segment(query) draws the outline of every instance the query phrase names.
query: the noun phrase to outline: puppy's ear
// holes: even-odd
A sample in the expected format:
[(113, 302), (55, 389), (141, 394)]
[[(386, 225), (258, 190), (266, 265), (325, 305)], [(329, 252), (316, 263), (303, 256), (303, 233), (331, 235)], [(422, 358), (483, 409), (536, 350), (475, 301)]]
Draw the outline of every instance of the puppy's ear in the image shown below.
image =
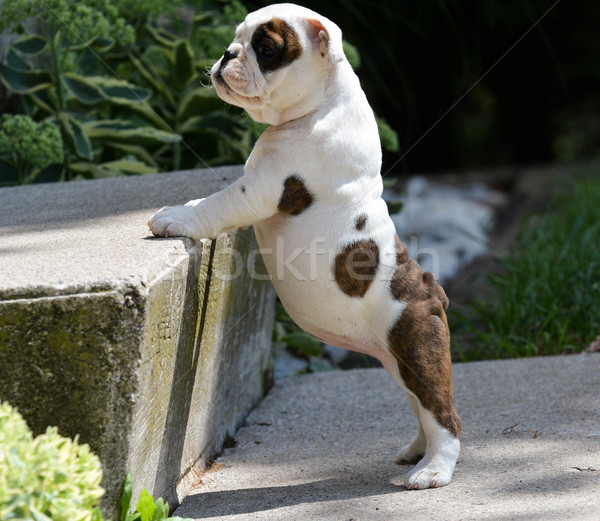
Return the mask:
[(342, 33), (338, 26), (328, 20), (324, 21), (313, 19), (307, 19), (309, 36), (314, 46), (318, 48), (322, 56), (329, 55), (331, 61), (335, 63), (344, 60), (344, 55), (342, 41)]

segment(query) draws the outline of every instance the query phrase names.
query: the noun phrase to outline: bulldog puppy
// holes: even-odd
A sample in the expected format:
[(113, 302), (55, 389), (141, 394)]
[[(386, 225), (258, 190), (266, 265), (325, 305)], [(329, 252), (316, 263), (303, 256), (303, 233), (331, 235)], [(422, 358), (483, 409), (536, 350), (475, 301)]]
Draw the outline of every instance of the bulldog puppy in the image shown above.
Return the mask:
[[(253, 225), (263, 258), (282, 303), (298, 325), (323, 342), (377, 357), (408, 395), (413, 410), (419, 421), (418, 435), (400, 451), (397, 463), (417, 463), (404, 481), (407, 489), (422, 489), (449, 484), (459, 452), (460, 420), (454, 408), (448, 328), (445, 313), (449, 301), (431, 273), (423, 273), (416, 262), (408, 259), (406, 246), (399, 240), (382, 196), (381, 149), (376, 120), (357, 79), (343, 52), (341, 31), (334, 23), (313, 11), (291, 4), (275, 4), (249, 14), (236, 31), (235, 39), (210, 71), (218, 95), (227, 102), (244, 108), (254, 120), (270, 124), (257, 142), (245, 166), (245, 174), (222, 191), (180, 207), (165, 207), (150, 219), (149, 226), (154, 235), (168, 237), (213, 238), (228, 230)], [(282, 269), (281, 259), (288, 259), (291, 269)]]

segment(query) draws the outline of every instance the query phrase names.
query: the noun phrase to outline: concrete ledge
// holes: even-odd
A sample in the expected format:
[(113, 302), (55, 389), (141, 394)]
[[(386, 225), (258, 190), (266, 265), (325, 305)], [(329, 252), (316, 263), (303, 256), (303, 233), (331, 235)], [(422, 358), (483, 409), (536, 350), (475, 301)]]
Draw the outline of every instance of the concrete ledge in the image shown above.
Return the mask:
[[(62, 435), (79, 436), (102, 458), (104, 472), (103, 485), (107, 491), (103, 504), (104, 514), (116, 519), (119, 491), (127, 470), (133, 474), (136, 493), (145, 488), (176, 506), (206, 462), (216, 455), (227, 435), (232, 435), (262, 394), (264, 372), (269, 365), (274, 296), (268, 277), (253, 277), (229, 251), (232, 247), (243, 255), (256, 248), (252, 230), (230, 233), (218, 239), (195, 244), (187, 240), (150, 238), (145, 222), (158, 208), (209, 195), (242, 174), (241, 167), (2, 189), (0, 199), (0, 397), (18, 408), (35, 432), (43, 432), (47, 425), (57, 425)], [(259, 256), (254, 256), (254, 273), (266, 273)]]

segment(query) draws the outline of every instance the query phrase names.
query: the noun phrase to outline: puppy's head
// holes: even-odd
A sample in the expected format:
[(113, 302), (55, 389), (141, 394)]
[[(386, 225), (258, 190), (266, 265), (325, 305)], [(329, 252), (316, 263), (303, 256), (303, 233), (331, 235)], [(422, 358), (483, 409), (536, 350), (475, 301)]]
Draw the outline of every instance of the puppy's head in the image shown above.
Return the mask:
[(334, 23), (310, 10), (293, 4), (276, 4), (249, 14), (236, 31), (236, 37), (222, 57), (211, 69), (212, 80), (219, 96), (229, 103), (242, 107), (257, 121), (277, 125), (308, 114), (320, 106), (323, 101), (326, 83), (331, 68), (345, 59), (342, 47), (342, 32)]

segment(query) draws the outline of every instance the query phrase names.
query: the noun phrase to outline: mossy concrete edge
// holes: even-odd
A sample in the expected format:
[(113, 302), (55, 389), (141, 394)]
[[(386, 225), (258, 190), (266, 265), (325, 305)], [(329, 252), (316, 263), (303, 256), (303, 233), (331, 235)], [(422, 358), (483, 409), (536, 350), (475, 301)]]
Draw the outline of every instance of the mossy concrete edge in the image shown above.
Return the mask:
[[(176, 506), (207, 463), (218, 454), (227, 436), (232, 436), (264, 392), (263, 378), (269, 367), (275, 293), (262, 264), (252, 230), (230, 232), (213, 241), (194, 242), (180, 239), (152, 239), (144, 224), (159, 203), (177, 204), (191, 192), (204, 197), (241, 174), (242, 168), (228, 168), (210, 172), (200, 171), (130, 178), (0, 190), (0, 200), (14, 205), (0, 226), (12, 238), (2, 254), (3, 283), (0, 288), (0, 400), (6, 400), (19, 409), (36, 434), (44, 431), (48, 425), (57, 425), (60, 433), (89, 444), (102, 460), (106, 493), (101, 506), (106, 518), (118, 519), (120, 490), (127, 471), (133, 473), (135, 497), (143, 487)], [(46, 201), (52, 201), (52, 221), (43, 220)], [(125, 209), (136, 200), (131, 211)]]

